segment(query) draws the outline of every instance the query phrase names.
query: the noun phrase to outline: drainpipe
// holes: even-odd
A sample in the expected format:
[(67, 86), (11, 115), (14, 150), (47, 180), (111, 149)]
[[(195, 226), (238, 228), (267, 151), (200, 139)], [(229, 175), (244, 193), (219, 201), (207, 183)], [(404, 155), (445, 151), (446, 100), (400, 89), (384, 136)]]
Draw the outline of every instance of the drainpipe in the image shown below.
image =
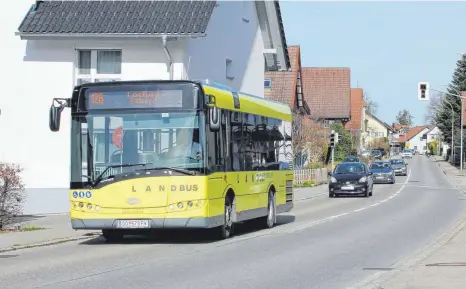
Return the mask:
[(162, 38), (162, 40), (163, 48), (168, 59), (169, 63), (169, 79), (172, 80), (173, 80), (173, 61), (170, 53), (167, 47), (167, 37), (165, 34)]

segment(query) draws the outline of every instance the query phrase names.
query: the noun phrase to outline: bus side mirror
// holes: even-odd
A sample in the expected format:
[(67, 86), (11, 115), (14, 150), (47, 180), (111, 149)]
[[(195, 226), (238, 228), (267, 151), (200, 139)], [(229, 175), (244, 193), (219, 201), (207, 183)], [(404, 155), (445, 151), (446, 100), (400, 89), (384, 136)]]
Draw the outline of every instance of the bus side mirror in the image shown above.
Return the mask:
[(213, 132), (218, 132), (220, 129), (220, 122), (219, 111), (218, 107), (214, 106), (212, 106), (208, 108), (209, 116), (209, 122), (210, 130)]
[(209, 117), (208, 115), (209, 121), (209, 126), (211, 131), (214, 132), (218, 132), (220, 129), (220, 118), (219, 113), (220, 113), (218, 108), (216, 105), (216, 99), (214, 95), (207, 95), (208, 99), (207, 103), (208, 111)]
[[(69, 104), (70, 100), (68, 99), (62, 99), (54, 98), (49, 112), (49, 127), (52, 132), (56, 132), (60, 130), (60, 125), (61, 113), (65, 107), (69, 107)], [(60, 105), (56, 106), (54, 105), (54, 102), (56, 102)]]

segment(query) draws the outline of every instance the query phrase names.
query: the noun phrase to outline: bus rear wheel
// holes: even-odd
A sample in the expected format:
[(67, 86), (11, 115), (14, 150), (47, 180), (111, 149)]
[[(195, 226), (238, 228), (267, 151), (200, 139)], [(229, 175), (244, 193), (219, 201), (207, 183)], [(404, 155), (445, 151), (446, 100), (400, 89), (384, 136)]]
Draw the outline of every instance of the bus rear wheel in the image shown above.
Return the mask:
[(261, 223), (265, 226), (265, 228), (273, 228), (276, 222), (276, 209), (275, 194), (271, 190), (268, 195), (268, 197), (267, 216), (260, 219), (262, 219)]

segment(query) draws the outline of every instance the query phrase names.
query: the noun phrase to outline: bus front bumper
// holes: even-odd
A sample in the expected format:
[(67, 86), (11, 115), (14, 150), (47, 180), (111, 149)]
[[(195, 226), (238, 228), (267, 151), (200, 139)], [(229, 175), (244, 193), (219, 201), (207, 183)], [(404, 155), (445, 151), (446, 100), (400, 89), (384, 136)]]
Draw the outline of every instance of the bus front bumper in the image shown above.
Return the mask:
[(128, 219), (81, 219), (71, 218), (71, 224), (73, 229), (84, 230), (118, 229), (132, 229), (134, 228), (120, 227), (121, 221), (148, 221), (144, 222), (147, 226), (140, 226), (134, 229), (159, 229), (164, 228), (168, 229), (187, 228), (211, 228), (223, 225), (224, 221), (224, 215), (212, 217), (181, 218), (172, 218)]

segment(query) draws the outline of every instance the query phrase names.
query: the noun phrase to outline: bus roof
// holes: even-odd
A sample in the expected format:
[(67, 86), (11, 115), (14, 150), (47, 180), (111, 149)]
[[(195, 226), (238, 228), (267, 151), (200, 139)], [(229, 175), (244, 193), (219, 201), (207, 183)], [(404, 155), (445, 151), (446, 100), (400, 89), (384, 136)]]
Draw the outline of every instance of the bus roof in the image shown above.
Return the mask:
[[(216, 99), (216, 103), (217, 107), (234, 111), (237, 111), (265, 116), (287, 121), (292, 121), (292, 112), (289, 105), (242, 92), (237, 92), (227, 86), (215, 83), (200, 81), (199, 83), (201, 84), (205, 93), (214, 95)], [(236, 109), (234, 106), (233, 97), (232, 93), (238, 93), (240, 108)]]
[[(82, 87), (110, 86), (119, 85), (127, 85), (150, 84), (175, 82), (194, 83), (201, 85), (205, 93), (215, 95), (216, 99), (216, 105), (220, 108), (265, 116), (287, 121), (292, 121), (292, 112), (289, 105), (257, 96), (242, 92), (238, 92), (225, 85), (208, 81), (210, 80), (135, 80), (133, 81), (120, 81), (110, 82), (88, 83), (75, 86), (74, 91), (77, 92)], [(238, 93), (240, 108), (236, 109), (234, 105), (232, 92)], [(77, 93), (72, 96), (77, 97)]]

